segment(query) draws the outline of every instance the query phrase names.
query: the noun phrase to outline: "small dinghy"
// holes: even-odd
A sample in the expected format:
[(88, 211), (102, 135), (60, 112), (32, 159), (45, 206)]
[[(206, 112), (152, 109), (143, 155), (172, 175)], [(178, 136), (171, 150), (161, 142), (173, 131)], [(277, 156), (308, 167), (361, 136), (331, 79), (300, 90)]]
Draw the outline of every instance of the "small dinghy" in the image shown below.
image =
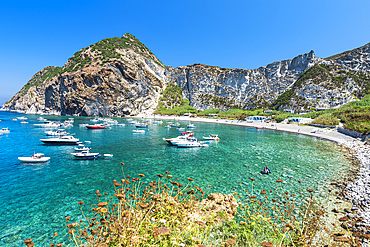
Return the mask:
[(41, 157), (45, 154), (40, 153), (36, 153), (30, 157), (18, 157), (18, 158), (21, 162), (32, 163), (39, 163), (46, 162), (50, 160), (50, 157)]
[(113, 156), (113, 154), (104, 154), (104, 158), (107, 159), (114, 157)]

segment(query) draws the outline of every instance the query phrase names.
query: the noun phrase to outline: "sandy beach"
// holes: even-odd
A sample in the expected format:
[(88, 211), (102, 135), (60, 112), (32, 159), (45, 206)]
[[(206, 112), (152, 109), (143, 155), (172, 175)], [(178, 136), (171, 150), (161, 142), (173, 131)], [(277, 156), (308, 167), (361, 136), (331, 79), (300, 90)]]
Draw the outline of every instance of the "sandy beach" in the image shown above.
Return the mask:
[(242, 126), (256, 128), (270, 129), (271, 130), (282, 131), (310, 136), (335, 142), (339, 144), (342, 144), (346, 142), (352, 142), (357, 139), (339, 132), (334, 129), (326, 129), (309, 126), (299, 126), (295, 124), (272, 123), (258, 122), (250, 122), (234, 120), (218, 119), (203, 118), (195, 117), (186, 117), (182, 116), (178, 117), (171, 116), (149, 115), (144, 116), (137, 116), (137, 118), (143, 118), (164, 120), (171, 121), (181, 121), (198, 122), (202, 122), (220, 124), (224, 124)]

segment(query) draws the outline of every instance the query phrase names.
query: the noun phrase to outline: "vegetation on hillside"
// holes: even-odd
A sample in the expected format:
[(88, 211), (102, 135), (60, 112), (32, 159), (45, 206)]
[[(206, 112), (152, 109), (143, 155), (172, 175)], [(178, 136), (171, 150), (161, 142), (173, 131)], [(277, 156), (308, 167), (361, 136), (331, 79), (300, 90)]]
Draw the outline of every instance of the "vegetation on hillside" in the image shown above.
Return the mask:
[(20, 91), (21, 95), (22, 96), (26, 95), (30, 87), (37, 86), (35, 87), (44, 85), (47, 81), (51, 79), (55, 76), (59, 75), (61, 73), (62, 69), (61, 67), (56, 67), (51, 66), (47, 67), (37, 73), (30, 79), (26, 85), (24, 85)]
[[(62, 72), (69, 72), (77, 70), (92, 65), (93, 59), (104, 64), (114, 59), (119, 59), (122, 61), (124, 61), (122, 54), (117, 51), (122, 50), (128, 50), (130, 49), (146, 58), (151, 59), (156, 63), (162, 67), (165, 67), (151, 51), (134, 36), (127, 33), (123, 37), (119, 38), (117, 37), (104, 39), (98, 42), (87, 47), (82, 49), (74, 54), (74, 56), (70, 58), (64, 67)], [(92, 55), (91, 57), (86, 53), (89, 49)]]

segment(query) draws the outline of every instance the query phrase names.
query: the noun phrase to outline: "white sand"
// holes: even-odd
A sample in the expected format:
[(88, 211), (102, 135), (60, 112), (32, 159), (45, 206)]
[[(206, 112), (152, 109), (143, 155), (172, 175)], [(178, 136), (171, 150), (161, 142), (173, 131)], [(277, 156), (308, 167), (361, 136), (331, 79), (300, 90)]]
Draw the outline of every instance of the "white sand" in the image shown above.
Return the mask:
[(146, 115), (144, 116), (137, 116), (137, 118), (143, 118), (163, 120), (174, 121), (204, 122), (208, 123), (225, 124), (243, 126), (248, 127), (269, 129), (278, 131), (282, 131), (305, 135), (324, 139), (335, 142), (339, 144), (342, 144), (349, 141), (351, 142), (357, 139), (344, 134), (343, 134), (334, 129), (326, 129), (309, 126), (299, 126), (295, 124), (271, 123), (258, 122), (248, 123), (245, 121), (218, 119), (185, 117), (164, 116), (158, 115)]

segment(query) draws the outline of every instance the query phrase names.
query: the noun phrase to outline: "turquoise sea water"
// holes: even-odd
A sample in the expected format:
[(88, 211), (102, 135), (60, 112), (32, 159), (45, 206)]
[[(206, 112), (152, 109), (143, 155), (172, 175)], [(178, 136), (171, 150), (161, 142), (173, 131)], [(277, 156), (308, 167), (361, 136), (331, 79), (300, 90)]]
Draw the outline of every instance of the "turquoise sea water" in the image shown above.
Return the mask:
[[(193, 178), (196, 185), (205, 188), (211, 185), (209, 192), (232, 193), (234, 188), (240, 192), (238, 181), (246, 188), (250, 188), (251, 182), (249, 178), (255, 178), (254, 190), (274, 188), (278, 178), (285, 180), (284, 189), (292, 192), (298, 189), (298, 180), (302, 181), (302, 187), (314, 189), (316, 196), (326, 197), (324, 185), (330, 184), (330, 179), (340, 179), (350, 167), (349, 162), (341, 153), (339, 148), (334, 143), (305, 136), (275, 131), (218, 124), (196, 123), (195, 137), (199, 138), (209, 134), (219, 134), (221, 141), (210, 143), (209, 147), (188, 149), (182, 149), (167, 145), (162, 139), (180, 135), (176, 128), (164, 129), (164, 125), (150, 125), (145, 134), (132, 134), (134, 127), (129, 124), (124, 127), (116, 126), (103, 130), (89, 130), (79, 127), (79, 123), (90, 123), (89, 118), (75, 117), (74, 127), (66, 130), (82, 140), (92, 142), (86, 146), (92, 147), (92, 152), (109, 153), (114, 155), (113, 159), (85, 160), (77, 160), (70, 154), (75, 146), (45, 146), (39, 139), (45, 137), (44, 131), (49, 129), (34, 127), (39, 115), (27, 115), (0, 111), (0, 127), (8, 127), (12, 132), (0, 136), (0, 246), (21, 246), (24, 238), (33, 238), (37, 246), (47, 246), (54, 232), (59, 233), (56, 242), (68, 242), (65, 217), (70, 215), (72, 222), (80, 220), (81, 215), (78, 201), (84, 201), (87, 208), (91, 204), (95, 203), (95, 190), (113, 194), (113, 179), (122, 179), (121, 162), (125, 162), (125, 173), (134, 176), (141, 172), (147, 176), (142, 180), (148, 182), (157, 178), (155, 174), (169, 172), (186, 184), (186, 178)], [(49, 162), (42, 164), (19, 164), (17, 157), (31, 155), (35, 152), (40, 152), (52, 158)], [(267, 164), (273, 173), (267, 176), (259, 173)], [(21, 124), (21, 120), (11, 121), (18, 116), (27, 116), (29, 124)], [(69, 117), (51, 116), (44, 116), (51, 120), (65, 120)], [(127, 123), (126, 119), (118, 119), (119, 122)], [(189, 122), (179, 122), (185, 127)]]

